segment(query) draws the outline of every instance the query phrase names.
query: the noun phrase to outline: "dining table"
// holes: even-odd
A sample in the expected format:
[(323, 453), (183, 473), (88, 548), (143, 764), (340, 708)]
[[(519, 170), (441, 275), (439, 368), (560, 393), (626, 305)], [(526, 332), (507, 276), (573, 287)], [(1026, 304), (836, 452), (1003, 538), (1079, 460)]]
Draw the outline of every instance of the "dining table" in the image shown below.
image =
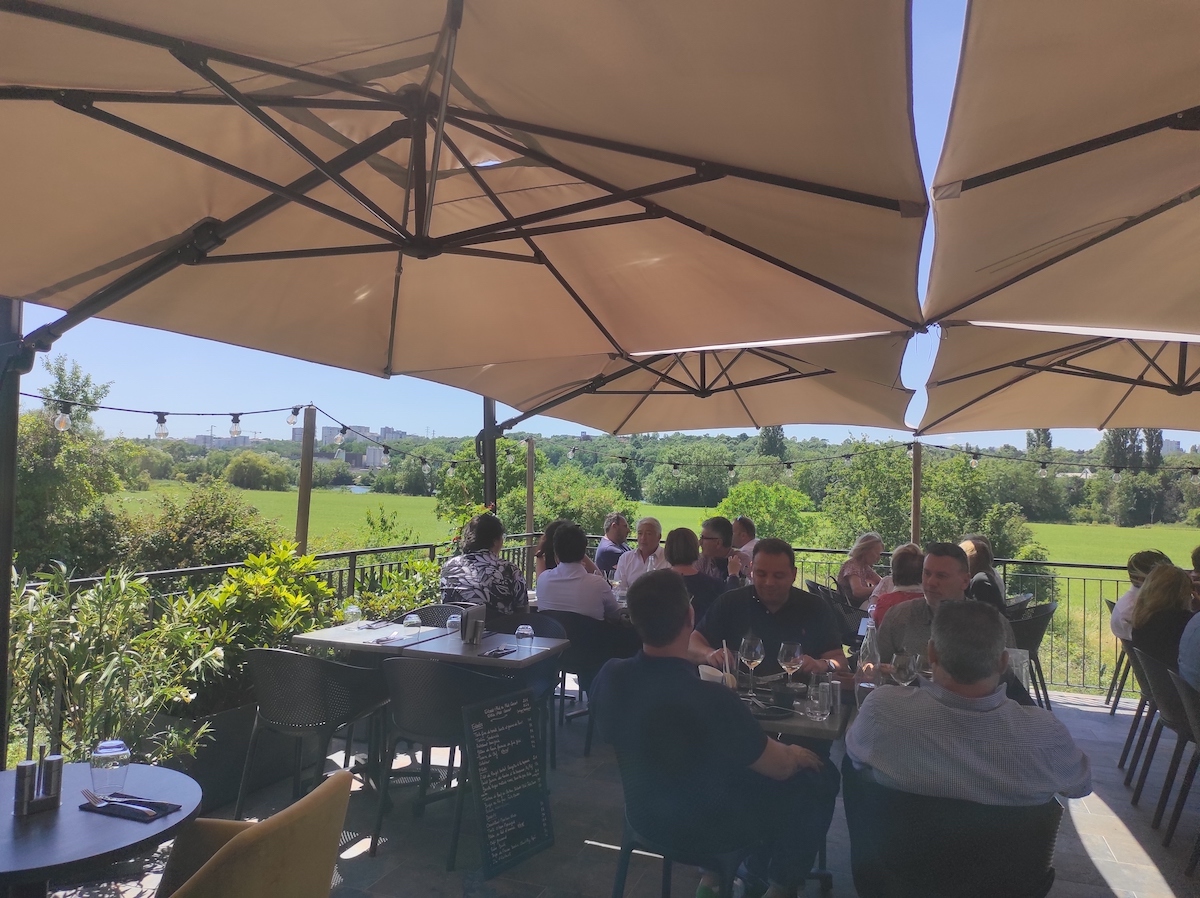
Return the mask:
[(127, 819), (81, 810), (80, 805), (85, 804), (81, 790), (92, 786), (90, 764), (74, 763), (63, 765), (60, 807), (21, 817), (11, 815), (16, 777), (15, 770), (0, 771), (0, 859), (0, 886), (12, 898), (48, 895), (50, 882), (91, 873), (111, 863), (147, 853), (169, 839), (183, 825), (198, 815), (202, 794), (200, 785), (186, 774), (162, 767), (130, 764), (122, 793), (181, 805), (179, 810), (149, 821)]

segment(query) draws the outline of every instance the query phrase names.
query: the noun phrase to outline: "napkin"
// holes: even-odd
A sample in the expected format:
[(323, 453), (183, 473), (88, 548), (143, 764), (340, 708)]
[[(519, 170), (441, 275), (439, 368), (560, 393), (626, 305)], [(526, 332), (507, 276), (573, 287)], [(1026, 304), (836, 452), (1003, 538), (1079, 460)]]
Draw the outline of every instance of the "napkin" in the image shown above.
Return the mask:
[[(109, 803), (102, 806), (96, 806), (86, 802), (79, 806), (80, 810), (104, 815), (145, 822), (153, 821), (181, 809), (181, 805), (173, 803), (140, 798), (122, 793), (113, 793), (112, 798), (134, 803), (139, 807), (132, 807), (128, 805)], [(144, 813), (138, 808), (143, 808), (152, 813)]]

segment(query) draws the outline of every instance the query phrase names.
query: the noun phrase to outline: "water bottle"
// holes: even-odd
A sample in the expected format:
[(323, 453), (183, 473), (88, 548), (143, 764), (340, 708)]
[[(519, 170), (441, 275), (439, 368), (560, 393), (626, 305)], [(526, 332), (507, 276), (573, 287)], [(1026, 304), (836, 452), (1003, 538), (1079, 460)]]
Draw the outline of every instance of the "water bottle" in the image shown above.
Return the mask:
[(855, 675), (855, 694), (856, 704), (860, 707), (865, 699), (881, 682), (880, 658), (877, 633), (875, 623), (872, 618), (868, 618), (866, 634), (860, 649), (857, 668)]

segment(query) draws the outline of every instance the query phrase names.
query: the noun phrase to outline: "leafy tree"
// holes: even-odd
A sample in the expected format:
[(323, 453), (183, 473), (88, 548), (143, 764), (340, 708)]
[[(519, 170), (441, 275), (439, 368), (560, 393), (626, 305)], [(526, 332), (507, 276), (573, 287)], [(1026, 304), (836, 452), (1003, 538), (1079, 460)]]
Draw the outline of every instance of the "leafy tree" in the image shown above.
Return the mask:
[(625, 497), (634, 501), (639, 501), (642, 496), (642, 483), (636, 467), (631, 459), (627, 459), (621, 467), (620, 475), (617, 484), (618, 488)]
[(753, 454), (742, 459), (737, 470), (737, 480), (739, 484), (743, 482), (754, 481), (766, 484), (783, 484), (790, 487), (796, 487), (796, 466), (793, 466), (790, 478), (785, 466), (780, 464), (778, 457), (759, 454)]
[(782, 426), (776, 425), (761, 427), (758, 437), (758, 454), (764, 456), (771, 456), (785, 461), (788, 457), (787, 441)]
[(1052, 447), (1052, 439), (1050, 429), (1033, 429), (1026, 432), (1027, 452), (1032, 454), (1037, 453), (1043, 450), (1050, 450)]
[(812, 501), (804, 493), (781, 484), (766, 484), (756, 481), (747, 481), (736, 484), (716, 509), (716, 513), (732, 519), (740, 515), (745, 515), (755, 522), (757, 535), (761, 537), (774, 537), (786, 540), (794, 545), (811, 545), (816, 535), (818, 521)]
[(349, 485), (354, 483), (354, 475), (348, 464), (343, 461), (332, 461), (330, 462), (315, 462), (313, 468), (313, 486), (320, 488), (343, 485)]
[[(587, 473), (576, 467), (568, 465), (549, 469), (538, 475), (535, 481), (534, 508), (534, 530), (541, 531), (556, 518), (565, 518), (578, 524), (589, 534), (602, 533), (605, 516), (615, 511), (625, 515), (628, 521), (637, 519), (638, 504), (624, 496), (615, 486), (601, 478)], [(526, 492), (523, 485), (512, 489), (500, 498), (498, 514), (510, 533), (522, 533), (525, 529)]]
[(825, 543), (830, 546), (849, 547), (861, 532), (873, 530), (880, 533), (886, 546), (894, 546), (909, 540), (911, 525), (911, 463), (902, 444), (886, 448), (861, 440), (844, 445), (850, 459), (832, 463), (823, 508), (825, 515)]
[[(59, 413), (59, 405), (54, 399), (68, 400), (90, 406), (99, 405), (110, 392), (112, 382), (97, 383), (76, 363), (63, 354), (57, 354), (53, 358), (42, 357), (42, 366), (52, 379), (51, 384), (38, 390), (43, 395), (45, 411), (52, 417)], [(91, 421), (91, 409), (73, 405), (69, 411), (73, 428), (88, 427)]]
[(1157, 428), (1144, 428), (1142, 432), (1144, 440), (1144, 462), (1146, 469), (1152, 472), (1157, 471), (1162, 464), (1162, 455), (1163, 439), (1162, 430)]
[[(452, 538), (458, 538), (466, 522), (483, 508), (483, 476), (481, 463), (476, 456), (473, 441), (465, 441), (446, 465), (433, 472), (437, 493), (435, 512), (438, 518), (450, 524)], [(525, 489), (526, 475), (525, 457), (516, 441), (501, 437), (497, 442), (497, 496), (502, 498), (514, 490), (520, 490), (523, 495)], [(547, 468), (547, 458), (540, 447), (535, 452), (535, 479)], [(521, 530), (525, 524), (521, 513)]]
[(292, 469), (259, 453), (249, 450), (244, 450), (233, 457), (222, 475), (224, 480), (234, 486), (252, 490), (261, 490), (282, 491), (288, 488), (293, 474)]
[(1143, 457), (1143, 447), (1138, 428), (1117, 428), (1105, 431), (1100, 444), (1101, 462), (1105, 465), (1124, 468), (1136, 468), (1141, 466)]
[[(726, 466), (734, 462), (735, 458), (731, 450), (714, 442), (698, 442), (660, 453), (660, 461), (643, 483), (643, 493), (645, 500), (653, 504), (714, 507), (728, 494), (731, 483)], [(679, 465), (678, 471), (673, 468), (675, 464)]]

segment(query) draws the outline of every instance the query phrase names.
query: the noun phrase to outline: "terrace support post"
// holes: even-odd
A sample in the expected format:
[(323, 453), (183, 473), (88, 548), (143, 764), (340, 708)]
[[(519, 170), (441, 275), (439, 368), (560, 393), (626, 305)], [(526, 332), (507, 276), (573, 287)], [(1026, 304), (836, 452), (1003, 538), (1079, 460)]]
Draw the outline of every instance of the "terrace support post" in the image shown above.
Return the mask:
[(910, 541), (921, 546), (921, 513), (922, 491), (922, 445), (915, 440), (912, 444), (912, 487), (911, 526)]
[(494, 399), (483, 397), (484, 424), (477, 448), (483, 467), (483, 502), (494, 513), (497, 506), (497, 469), (496, 446), (497, 435), (496, 404)]
[[(532, 534), (534, 530), (534, 499), (535, 477), (535, 442), (533, 437), (526, 437), (526, 501), (525, 530), (526, 534)], [(532, 575), (534, 568), (534, 554), (535, 548), (533, 536), (526, 536), (527, 546), (525, 561), (525, 576), (527, 583), (532, 581)]]
[(22, 339), (22, 302), (0, 297), (0, 345), (8, 349), (0, 375), (0, 582), (0, 695), (0, 746), (0, 770), (6, 769), (9, 728), (11, 673), (9, 668), (11, 607), (13, 595), (12, 563), (15, 544), (15, 511), (20, 378), (25, 366), (19, 361), (18, 346)]
[(296, 521), (296, 540), (298, 544), (298, 552), (302, 555), (307, 553), (315, 445), (316, 407), (311, 404), (304, 409), (301, 463), (298, 482), (298, 499)]

